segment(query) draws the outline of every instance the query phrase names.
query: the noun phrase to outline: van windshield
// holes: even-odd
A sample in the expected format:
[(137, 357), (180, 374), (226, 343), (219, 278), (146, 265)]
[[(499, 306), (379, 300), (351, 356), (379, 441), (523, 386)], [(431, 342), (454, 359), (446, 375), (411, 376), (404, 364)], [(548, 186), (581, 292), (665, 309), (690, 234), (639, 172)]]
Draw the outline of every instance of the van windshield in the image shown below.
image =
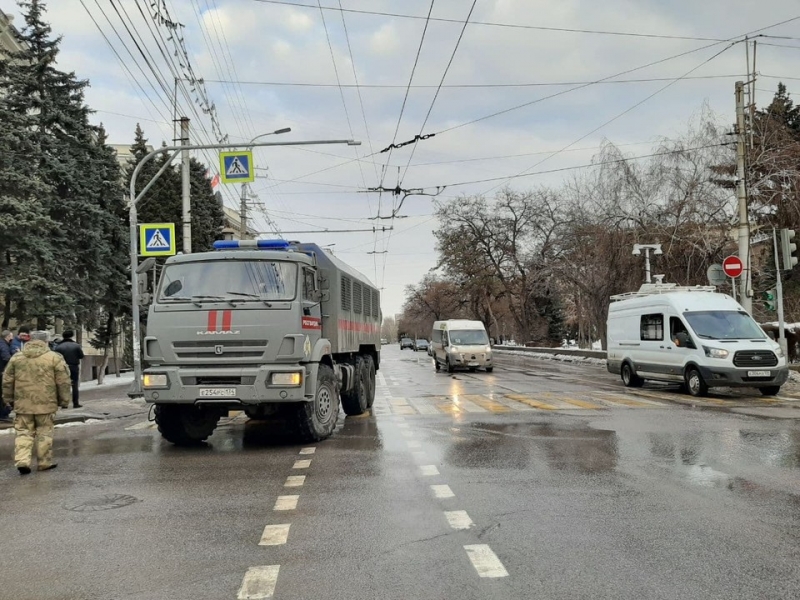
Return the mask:
[(295, 298), (297, 267), (296, 263), (281, 261), (255, 260), (216, 260), (173, 264), (165, 268), (162, 278), (158, 301), (162, 303), (231, 300), (242, 302), (253, 301), (287, 301)]
[(730, 339), (762, 339), (767, 336), (748, 313), (737, 311), (700, 311), (696, 312), (687, 312), (683, 315), (699, 338), (719, 340)]
[(451, 330), (449, 333), (450, 343), (454, 345), (486, 345), (489, 343), (487, 333), (483, 330)]

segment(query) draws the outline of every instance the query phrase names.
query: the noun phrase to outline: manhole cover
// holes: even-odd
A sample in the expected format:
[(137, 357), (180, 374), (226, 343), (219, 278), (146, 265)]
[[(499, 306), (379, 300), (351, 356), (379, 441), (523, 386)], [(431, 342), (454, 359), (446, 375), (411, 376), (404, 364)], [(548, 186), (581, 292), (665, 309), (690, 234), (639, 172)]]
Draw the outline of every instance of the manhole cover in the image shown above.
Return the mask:
[(115, 494), (109, 494), (86, 501), (74, 506), (68, 506), (67, 510), (78, 512), (89, 512), (116, 509), (131, 505), (141, 500), (129, 495)]

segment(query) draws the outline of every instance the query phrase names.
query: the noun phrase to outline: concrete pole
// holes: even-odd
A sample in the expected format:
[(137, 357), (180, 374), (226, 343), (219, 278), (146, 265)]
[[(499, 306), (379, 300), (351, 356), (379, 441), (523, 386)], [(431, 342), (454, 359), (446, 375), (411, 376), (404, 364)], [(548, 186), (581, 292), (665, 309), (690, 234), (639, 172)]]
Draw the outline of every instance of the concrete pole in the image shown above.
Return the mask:
[(735, 83), (736, 115), (737, 153), (737, 174), (736, 191), (738, 203), (738, 214), (739, 218), (738, 235), (739, 257), (744, 265), (744, 271), (741, 278), (740, 303), (748, 313), (752, 314), (752, 286), (750, 252), (750, 233), (747, 200), (745, 162), (746, 134), (744, 96), (744, 83), (740, 81)]
[(782, 350), (788, 365), (788, 346), (785, 334), (784, 314), (781, 269), (779, 262), (778, 246), (776, 230), (773, 227), (773, 241), (775, 258), (776, 276), (777, 313), (779, 328), (779, 344)]
[(247, 184), (243, 182), (241, 189), (240, 212), (240, 239), (243, 240), (247, 239)]
[[(188, 254), (192, 252), (191, 233), (191, 206), (190, 183), (190, 154), (188, 150), (182, 150), (182, 212), (183, 234), (183, 253)], [(181, 136), (181, 146), (189, 146), (189, 119), (185, 117), (180, 118)]]

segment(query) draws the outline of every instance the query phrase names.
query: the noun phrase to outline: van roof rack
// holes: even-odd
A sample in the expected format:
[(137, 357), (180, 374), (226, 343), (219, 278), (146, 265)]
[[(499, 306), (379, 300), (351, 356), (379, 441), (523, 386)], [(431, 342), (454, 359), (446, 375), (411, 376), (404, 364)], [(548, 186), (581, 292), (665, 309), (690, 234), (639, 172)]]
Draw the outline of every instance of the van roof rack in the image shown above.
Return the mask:
[(683, 286), (673, 283), (664, 283), (660, 282), (658, 283), (643, 284), (638, 291), (619, 294), (610, 296), (611, 301), (617, 301), (639, 297), (643, 297), (668, 293), (683, 292), (717, 292), (716, 286)]

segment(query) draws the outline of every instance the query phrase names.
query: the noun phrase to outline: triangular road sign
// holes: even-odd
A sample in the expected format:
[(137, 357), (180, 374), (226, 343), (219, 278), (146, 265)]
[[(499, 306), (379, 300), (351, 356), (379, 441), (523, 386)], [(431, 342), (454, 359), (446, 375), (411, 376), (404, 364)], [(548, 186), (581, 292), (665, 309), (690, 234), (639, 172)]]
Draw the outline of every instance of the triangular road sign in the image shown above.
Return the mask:
[(149, 250), (170, 250), (170, 245), (168, 241), (167, 241), (160, 230), (156, 229), (148, 242), (147, 241), (146, 248)]

